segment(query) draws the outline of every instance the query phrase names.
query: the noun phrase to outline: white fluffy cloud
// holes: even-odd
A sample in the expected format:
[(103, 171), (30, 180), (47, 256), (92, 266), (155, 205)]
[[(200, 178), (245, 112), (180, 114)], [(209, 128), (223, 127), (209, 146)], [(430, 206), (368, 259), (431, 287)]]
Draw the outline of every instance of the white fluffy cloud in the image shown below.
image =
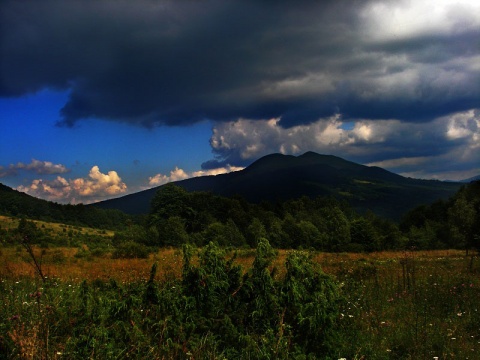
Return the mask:
[(448, 139), (452, 140), (461, 139), (463, 138), (468, 140), (471, 146), (476, 147), (480, 147), (480, 111), (476, 111), (472, 109), (468, 111), (458, 113), (448, 117), (442, 117), (443, 120), (447, 121), (447, 130), (446, 134)]
[(256, 121), (245, 119), (240, 119), (236, 121), (227, 123), (218, 123), (214, 128), (210, 142), (214, 151), (221, 156), (229, 156), (238, 161), (253, 159), (272, 153), (299, 154), (308, 151), (315, 151), (323, 153), (349, 153), (354, 147), (367, 143), (373, 144), (385, 141), (386, 136), (402, 123), (392, 120), (378, 121), (358, 121), (351, 130), (344, 129), (344, 124), (338, 115), (329, 118), (320, 120), (308, 125), (300, 125), (284, 129), (279, 123), (279, 119), (273, 119), (262, 121)]
[(237, 167), (228, 165), (224, 167), (206, 170), (201, 170), (188, 173), (181, 169), (177, 167), (171, 171), (169, 175), (165, 175), (160, 173), (153, 176), (149, 178), (149, 186), (159, 186), (167, 183), (186, 179), (188, 178), (204, 176), (216, 175), (228, 173), (234, 171), (238, 171), (243, 169), (243, 167)]
[(193, 172), (191, 177), (210, 176), (214, 176), (231, 172), (239, 171), (244, 169), (244, 167), (242, 167), (227, 165), (227, 166), (219, 168), (205, 170), (201, 170)]
[(190, 176), (182, 169), (177, 168), (179, 167), (175, 167), (175, 169), (171, 171), (170, 170), (170, 175), (157, 174), (152, 177), (149, 177), (149, 185), (153, 186), (157, 186), (168, 183), (168, 182), (177, 181), (189, 178)]
[(17, 190), (24, 192), (36, 197), (64, 203), (91, 203), (127, 192), (127, 186), (118, 175), (116, 171), (110, 171), (106, 174), (101, 173), (98, 166), (93, 166), (86, 178), (66, 179), (58, 175), (55, 180), (34, 179), (30, 185), (17, 187)]

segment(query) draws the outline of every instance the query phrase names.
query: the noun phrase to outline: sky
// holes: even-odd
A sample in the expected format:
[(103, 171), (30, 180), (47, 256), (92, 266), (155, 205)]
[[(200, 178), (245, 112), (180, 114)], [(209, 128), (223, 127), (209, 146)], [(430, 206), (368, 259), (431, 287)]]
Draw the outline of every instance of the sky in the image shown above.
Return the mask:
[(480, 175), (480, 2), (476, 0), (407, 0), (383, 1), (365, 0), (299, 1), (141, 0), (137, 1), (49, 0), (2, 0), (0, 6), (0, 183), (37, 197), (61, 203), (89, 203), (136, 192), (172, 181), (239, 170), (270, 152), (297, 155), (310, 151), (334, 155), (369, 166), (378, 166), (402, 175), (421, 179), (461, 180)]

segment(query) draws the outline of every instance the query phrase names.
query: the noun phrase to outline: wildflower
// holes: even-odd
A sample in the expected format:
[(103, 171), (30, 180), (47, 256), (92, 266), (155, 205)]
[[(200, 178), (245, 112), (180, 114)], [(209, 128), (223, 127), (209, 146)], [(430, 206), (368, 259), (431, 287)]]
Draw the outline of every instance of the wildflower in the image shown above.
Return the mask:
[(458, 311), (457, 316), (461, 317), (462, 316), (462, 312), (459, 312)]
[(18, 315), (14, 315), (8, 320), (13, 321), (17, 320), (21, 317)]

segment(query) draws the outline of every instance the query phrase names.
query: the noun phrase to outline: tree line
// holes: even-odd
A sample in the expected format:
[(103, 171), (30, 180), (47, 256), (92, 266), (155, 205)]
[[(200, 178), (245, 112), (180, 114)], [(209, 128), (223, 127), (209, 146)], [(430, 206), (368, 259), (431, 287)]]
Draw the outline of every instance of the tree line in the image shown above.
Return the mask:
[(453, 248), (471, 250), (480, 248), (480, 182), (476, 181), (464, 186), (450, 199), (419, 206), (406, 213), (398, 223), (369, 212), (360, 214), (347, 203), (333, 197), (301, 198), (274, 202), (250, 203), (238, 195), (228, 198), (206, 192), (189, 192), (174, 184), (168, 184), (160, 188), (152, 201), (149, 214), (142, 217), (133, 217), (117, 210), (107, 210), (81, 205), (63, 205), (33, 198), (13, 190), (0, 188), (0, 214), (105, 229), (116, 229), (114, 244), (119, 245), (129, 242), (154, 247), (179, 247), (186, 243), (201, 247), (212, 242), (224, 247), (255, 248), (260, 238), (267, 238), (274, 248), (297, 249), (310, 249), (333, 252), (366, 252), (384, 250), (415, 249), (434, 249)]
[(355, 252), (403, 249), (407, 248), (428, 249), (457, 248), (473, 249), (479, 247), (480, 201), (480, 182), (475, 182), (465, 186), (451, 199), (417, 207), (406, 214), (399, 224), (371, 213), (359, 214), (346, 203), (333, 198), (318, 197), (313, 199), (306, 197), (273, 203), (267, 202), (252, 204), (240, 197), (227, 198), (205, 192), (188, 192), (175, 184), (168, 184), (160, 188), (152, 201), (150, 213), (141, 226), (132, 224), (127, 230), (116, 233), (115, 241), (133, 241), (150, 246), (181, 246), (185, 244), (203, 246), (211, 242), (227, 247), (256, 247), (260, 238), (266, 238), (273, 247), (289, 249), (310, 249), (333, 252)]
[(57, 222), (77, 226), (82, 226), (95, 228), (116, 230), (121, 229), (128, 223), (128, 219), (134, 218), (118, 210), (110, 209), (102, 209), (86, 206), (82, 204), (73, 205), (69, 204), (61, 204), (36, 198), (21, 192), (12, 189), (0, 183), (0, 215), (10, 216), (20, 218), (25, 217), (30, 219), (39, 220), (50, 222)]

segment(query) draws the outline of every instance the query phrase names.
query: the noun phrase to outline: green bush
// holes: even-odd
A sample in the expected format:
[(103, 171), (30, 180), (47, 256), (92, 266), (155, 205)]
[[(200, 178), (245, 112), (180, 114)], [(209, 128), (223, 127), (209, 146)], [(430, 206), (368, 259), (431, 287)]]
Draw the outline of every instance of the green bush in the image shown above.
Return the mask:
[(121, 258), (129, 259), (130, 258), (148, 258), (151, 251), (147, 246), (132, 241), (128, 241), (118, 245), (112, 254), (112, 258), (116, 259)]

